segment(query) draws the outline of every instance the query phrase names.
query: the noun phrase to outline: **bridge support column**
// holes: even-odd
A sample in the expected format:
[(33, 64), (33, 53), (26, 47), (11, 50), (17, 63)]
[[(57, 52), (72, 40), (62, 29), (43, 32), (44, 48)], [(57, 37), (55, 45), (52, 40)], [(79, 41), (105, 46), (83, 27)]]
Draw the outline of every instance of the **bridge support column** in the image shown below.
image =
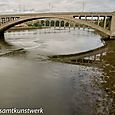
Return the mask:
[(55, 19), (54, 21), (54, 30), (56, 28)]
[(104, 30), (106, 27), (106, 15), (104, 18)]
[(100, 16), (98, 16), (98, 27), (100, 23)]
[(100, 54), (100, 61), (102, 61), (102, 56), (103, 56), (101, 52)]
[(78, 25), (78, 29), (80, 29), (80, 25)]
[(96, 60), (96, 55), (94, 55), (94, 63)]
[(50, 20), (48, 20), (49, 22), (49, 29), (51, 27)]
[(6, 22), (4, 20), (6, 19), (2, 18), (1, 18), (2, 21), (0, 22), (3, 24)]
[(85, 14), (85, 21), (87, 21), (87, 16)]
[(111, 24), (111, 28), (110, 29), (111, 33), (110, 38), (115, 39), (115, 15), (112, 16)]
[(71, 26), (69, 22), (69, 31)]
[(81, 19), (81, 16), (79, 16), (79, 19)]
[(66, 29), (66, 22), (64, 22), (64, 29)]
[(91, 21), (93, 24), (93, 14), (91, 17)]
[(75, 31), (76, 23), (75, 25), (75, 22), (73, 26), (75, 27), (73, 27)]
[(59, 21), (59, 29), (61, 29), (61, 21)]
[(0, 31), (0, 40), (4, 40), (4, 32), (2, 31)]
[(46, 28), (46, 22), (47, 20), (44, 21), (44, 25)]

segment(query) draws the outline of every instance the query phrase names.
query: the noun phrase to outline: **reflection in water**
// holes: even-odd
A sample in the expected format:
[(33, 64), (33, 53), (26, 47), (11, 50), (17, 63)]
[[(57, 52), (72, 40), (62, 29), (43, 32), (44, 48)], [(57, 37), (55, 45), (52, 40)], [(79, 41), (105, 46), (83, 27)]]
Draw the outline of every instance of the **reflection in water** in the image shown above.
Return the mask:
[[(13, 107), (22, 108), (35, 108), (44, 107), (44, 115), (109, 115), (114, 114), (115, 94), (115, 82), (114, 78), (115, 74), (115, 50), (114, 48), (115, 42), (111, 41), (107, 43), (107, 49), (103, 51), (104, 55), (102, 55), (100, 62), (102, 66), (98, 66), (99, 64), (94, 67), (93, 64), (88, 67), (87, 65), (84, 66), (80, 65), (66, 64), (58, 62), (55, 62), (47, 60), (47, 55), (51, 54), (51, 55), (55, 54), (72, 53), (96, 48), (97, 47), (102, 46), (102, 44), (99, 40), (99, 36), (89, 33), (85, 32), (78, 30), (80, 32), (71, 32), (61, 33), (57, 30), (58, 32), (53, 33), (49, 34), (45, 33), (45, 34), (39, 31), (32, 31), (24, 33), (25, 32), (15, 32), (15, 36), (13, 33), (6, 33), (6, 39), (8, 43), (1, 43), (2, 48), (11, 49), (17, 46), (23, 48), (28, 52), (19, 56), (18, 53), (16, 55), (1, 57), (0, 60), (0, 108), (9, 108)], [(92, 40), (92, 44), (88, 46), (84, 43), (87, 43)], [(54, 45), (57, 43), (59, 43), (59, 46)], [(14, 46), (7, 44), (9, 43), (10, 43)], [(85, 57), (84, 59), (90, 59)], [(76, 40), (76, 38), (81, 40)], [(60, 44), (61, 42), (64, 44)]]
[(15, 56), (13, 55), (18, 55), (18, 56), (26, 53), (26, 51), (22, 48), (17, 47), (6, 41), (5, 42), (5, 38), (4, 40), (0, 40), (0, 57), (5, 56), (13, 56), (11, 55)]
[(89, 52), (77, 54), (69, 55), (61, 55), (50, 57), (55, 61), (59, 61), (73, 64), (77, 64), (81, 65), (90, 66), (90, 67), (95, 65), (97, 67), (100, 69), (101, 69), (102, 75), (98, 76), (96, 75), (94, 79), (93, 79), (95, 83), (98, 86), (102, 89), (103, 95), (99, 96), (99, 99), (98, 97), (96, 105), (97, 109), (96, 110), (98, 114), (105, 115), (114, 115), (115, 111), (115, 78), (114, 80), (115, 72), (115, 41), (106, 41), (106, 46)]
[(101, 65), (102, 63), (102, 59), (105, 54), (106, 56), (107, 46), (105, 45), (103, 46), (102, 46), (98, 48), (88, 51), (75, 54), (61, 55), (57, 55), (49, 56), (51, 60), (56, 61), (65, 62), (63, 63), (77, 64), (89, 66), (92, 66), (92, 64), (95, 65), (95, 64), (98, 65), (96, 64)]

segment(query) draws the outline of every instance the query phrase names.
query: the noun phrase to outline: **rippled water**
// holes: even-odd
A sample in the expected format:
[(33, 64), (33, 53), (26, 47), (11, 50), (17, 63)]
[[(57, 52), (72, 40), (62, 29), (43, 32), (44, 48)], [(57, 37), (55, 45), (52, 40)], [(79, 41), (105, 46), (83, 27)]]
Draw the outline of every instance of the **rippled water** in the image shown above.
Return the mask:
[[(92, 32), (89, 32), (81, 30), (54, 30), (48, 29), (46, 30), (40, 30), (26, 31), (6, 33), (5, 35), (8, 45), (0, 45), (5, 47), (3, 49), (17, 48), (18, 47), (23, 48), (26, 52), (21, 54), (21, 53), (14, 55), (2, 57), (0, 59), (0, 108), (9, 108), (13, 107), (22, 108), (35, 108), (44, 107), (44, 115), (98, 115), (99, 113), (103, 115), (109, 115), (110, 111), (112, 113), (114, 109), (114, 95), (107, 93), (105, 89), (111, 84), (105, 79), (107, 72), (104, 68), (108, 69), (107, 64), (110, 62), (106, 60), (107, 56), (103, 57), (104, 64), (102, 68), (96, 67), (90, 67), (78, 65), (66, 64), (58, 62), (54, 62), (47, 59), (47, 55), (62, 54), (67, 54), (76, 53), (92, 49), (99, 47), (104, 45), (100, 39), (100, 37)], [(109, 92), (114, 91), (112, 88), (115, 82), (113, 82), (113, 85), (109, 87)], [(110, 75), (112, 76), (108, 75), (112, 80), (114, 74)], [(105, 80), (108, 85), (102, 85)]]

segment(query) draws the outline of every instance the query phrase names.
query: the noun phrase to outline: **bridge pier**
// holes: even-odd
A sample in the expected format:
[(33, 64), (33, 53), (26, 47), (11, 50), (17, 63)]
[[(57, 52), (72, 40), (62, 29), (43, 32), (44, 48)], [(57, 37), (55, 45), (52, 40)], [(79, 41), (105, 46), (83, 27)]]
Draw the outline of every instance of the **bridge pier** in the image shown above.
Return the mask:
[(54, 29), (56, 29), (56, 21), (54, 19)]
[(73, 27), (75, 31), (76, 24), (74, 23)]
[(71, 26), (69, 22), (69, 31)]
[(61, 29), (61, 21), (59, 21), (59, 29)]
[(51, 24), (49, 19), (48, 21), (49, 23), (48, 24), (49, 28), (51, 28)]
[(106, 27), (106, 15), (104, 18), (104, 30)]
[(112, 18), (111, 22), (111, 26), (110, 30), (111, 32), (110, 39), (115, 39), (115, 15), (113, 15)]
[(3, 40), (3, 42), (5, 37), (4, 36), (4, 32), (2, 31), (0, 31), (0, 40)]
[(98, 16), (98, 27), (100, 23), (100, 16)]
[(64, 23), (64, 30), (66, 28), (65, 21)]

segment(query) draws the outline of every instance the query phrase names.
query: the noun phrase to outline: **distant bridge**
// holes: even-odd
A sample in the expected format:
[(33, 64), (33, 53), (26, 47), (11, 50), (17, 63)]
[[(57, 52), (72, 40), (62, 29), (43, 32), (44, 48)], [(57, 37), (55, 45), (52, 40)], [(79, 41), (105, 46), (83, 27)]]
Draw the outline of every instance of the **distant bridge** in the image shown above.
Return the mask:
[[(93, 28), (93, 29), (98, 31), (102, 33), (106, 36), (111, 39), (111, 38), (115, 38), (115, 12), (61, 12), (63, 13), (59, 12), (55, 12), (57, 13), (35, 13), (19, 14), (12, 14), (0, 15), (0, 38), (4, 38), (4, 32), (14, 26), (28, 21), (40, 19), (57, 19), (67, 21), (71, 23), (82, 25), (87, 26), (89, 28)], [(54, 21), (54, 25), (55, 27), (55, 23)]]

